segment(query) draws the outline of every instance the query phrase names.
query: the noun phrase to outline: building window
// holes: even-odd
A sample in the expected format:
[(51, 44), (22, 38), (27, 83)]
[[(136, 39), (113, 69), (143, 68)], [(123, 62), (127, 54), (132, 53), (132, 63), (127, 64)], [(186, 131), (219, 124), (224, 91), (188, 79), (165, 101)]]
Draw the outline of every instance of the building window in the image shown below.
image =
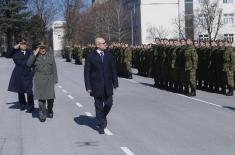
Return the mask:
[(224, 34), (224, 39), (232, 42), (234, 41), (234, 34)]
[(209, 36), (207, 35), (199, 35), (199, 39), (201, 42), (201, 40), (205, 41), (209, 40)]
[(199, 4), (200, 2), (201, 4), (205, 2), (205, 0), (199, 0)]
[(224, 14), (224, 24), (232, 24), (233, 22), (234, 15), (232, 14)]
[(223, 0), (223, 3), (228, 4), (229, 3), (233, 3), (233, 0)]
[(206, 19), (204, 15), (203, 14), (199, 14), (199, 21), (201, 25), (206, 25), (207, 21), (206, 23)]

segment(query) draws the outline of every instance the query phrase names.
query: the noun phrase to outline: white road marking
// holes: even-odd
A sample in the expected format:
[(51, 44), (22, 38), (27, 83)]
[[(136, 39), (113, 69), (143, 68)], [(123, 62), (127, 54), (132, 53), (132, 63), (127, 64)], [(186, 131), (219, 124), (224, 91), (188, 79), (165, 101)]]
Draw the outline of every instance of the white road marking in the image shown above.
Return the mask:
[(136, 155), (127, 147), (121, 147), (122, 151), (127, 155)]
[(68, 93), (65, 89), (61, 90), (65, 93)]
[(109, 136), (113, 135), (113, 134), (109, 129), (105, 128), (104, 130), (106, 135), (110, 135)]
[(78, 102), (76, 102), (76, 105), (80, 108), (82, 108), (84, 106)]
[(217, 104), (211, 103), (213, 102), (209, 102), (199, 99), (190, 97), (180, 94), (178, 94), (176, 95), (180, 96), (190, 99), (204, 103), (209, 104), (207, 105), (217, 106), (215, 107), (223, 108), (223, 106)]
[(89, 112), (85, 112), (86, 115), (90, 117), (94, 116)]
[(60, 85), (57, 86), (60, 88), (62, 88), (62, 86)]
[(70, 95), (67, 95), (71, 100), (75, 98), (74, 97)]

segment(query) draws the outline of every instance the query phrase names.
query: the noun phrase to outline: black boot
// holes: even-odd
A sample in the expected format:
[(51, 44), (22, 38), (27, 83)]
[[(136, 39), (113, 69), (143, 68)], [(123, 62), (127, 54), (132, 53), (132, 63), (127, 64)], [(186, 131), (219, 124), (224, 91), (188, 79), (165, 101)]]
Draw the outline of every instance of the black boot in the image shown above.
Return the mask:
[(191, 96), (196, 96), (196, 89), (192, 89)]
[(27, 94), (28, 106), (27, 112), (32, 113), (33, 112), (35, 108), (34, 107), (34, 99), (33, 94)]
[(221, 93), (226, 95), (226, 87), (222, 87)]
[(47, 117), (49, 118), (53, 118), (53, 111), (54, 99), (49, 99), (47, 102)]
[(26, 109), (26, 103), (25, 94), (23, 93), (18, 93), (18, 97), (20, 105), (20, 110), (22, 111)]
[(233, 92), (234, 88), (230, 87), (228, 93), (227, 91), (226, 96), (233, 96)]
[(189, 87), (185, 87), (185, 91), (183, 92), (187, 95), (185, 96), (191, 96), (191, 93), (189, 91)]

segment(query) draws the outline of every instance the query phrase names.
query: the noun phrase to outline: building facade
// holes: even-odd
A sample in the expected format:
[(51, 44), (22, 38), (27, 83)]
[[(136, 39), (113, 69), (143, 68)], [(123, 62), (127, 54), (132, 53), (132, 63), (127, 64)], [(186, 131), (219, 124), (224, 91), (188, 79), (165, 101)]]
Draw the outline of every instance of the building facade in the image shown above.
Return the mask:
[[(129, 11), (131, 24), (130, 29), (132, 36), (132, 40), (128, 43), (135, 44), (145, 44), (152, 43), (154, 37), (169, 38), (189, 38), (199, 40), (207, 40), (209, 37), (206, 31), (201, 28), (195, 23), (195, 19), (198, 14), (198, 10), (201, 6), (204, 0), (122, 0), (124, 7), (127, 7)], [(235, 47), (235, 0), (210, 0), (213, 1), (218, 1), (218, 5), (221, 10), (222, 8), (222, 22), (223, 24), (219, 31), (216, 39), (226, 39), (232, 41)], [(96, 3), (102, 3), (108, 0), (92, 0)]]
[(124, 6), (128, 6), (129, 9), (131, 14), (131, 19), (129, 20), (132, 20), (131, 30), (133, 34), (133, 44), (145, 44), (152, 43), (154, 39), (154, 38), (159, 36), (162, 38), (177, 38), (179, 37), (179, 33), (178, 28), (174, 25), (177, 20), (177, 23), (180, 16), (180, 7), (184, 6), (181, 6), (179, 0), (123, 0), (123, 2)]
[(60, 55), (61, 51), (62, 50), (63, 50), (64, 37), (65, 33), (65, 21), (56, 21), (52, 23), (51, 29), (49, 34), (50, 36), (50, 43), (54, 52), (54, 55)]
[[(235, 12), (235, 0), (218, 0), (218, 6), (221, 10), (222, 8), (222, 14), (221, 18), (222, 22), (222, 27), (220, 28), (218, 32), (217, 39), (224, 39), (229, 40), (233, 42), (233, 46), (235, 46), (235, 16), (234, 18)], [(204, 31), (199, 28), (194, 31), (195, 39), (202, 40), (206, 40), (210, 39), (207, 37), (209, 37), (206, 31)], [(203, 2), (203, 0), (193, 0), (194, 6), (194, 13), (196, 14), (197, 11), (200, 6)], [(214, 35), (214, 34), (215, 33), (211, 34)]]

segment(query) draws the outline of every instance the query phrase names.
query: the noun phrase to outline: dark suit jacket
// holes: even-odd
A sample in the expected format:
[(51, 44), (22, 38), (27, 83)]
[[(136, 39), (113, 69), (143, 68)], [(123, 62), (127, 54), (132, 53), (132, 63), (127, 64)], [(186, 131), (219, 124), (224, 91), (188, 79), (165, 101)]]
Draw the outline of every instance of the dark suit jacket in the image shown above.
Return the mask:
[(117, 88), (118, 86), (118, 81), (115, 62), (112, 53), (108, 50), (104, 51), (104, 58), (102, 63), (101, 56), (96, 52), (98, 51), (94, 50), (88, 54), (85, 62), (84, 71), (84, 77), (86, 90), (90, 90), (92, 91), (91, 96), (98, 97), (108, 96), (113, 95), (113, 88)]

